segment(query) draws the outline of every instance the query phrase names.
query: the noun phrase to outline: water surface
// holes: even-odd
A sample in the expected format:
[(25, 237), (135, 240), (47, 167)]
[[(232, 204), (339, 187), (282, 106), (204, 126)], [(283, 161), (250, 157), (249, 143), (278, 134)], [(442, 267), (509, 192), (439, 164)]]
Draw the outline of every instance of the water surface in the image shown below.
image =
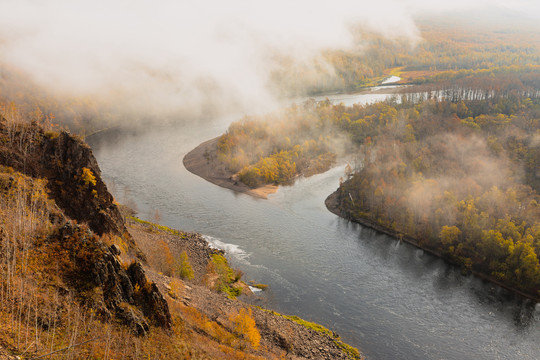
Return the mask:
[[(293, 187), (283, 187), (267, 200), (258, 199), (213, 185), (187, 171), (182, 164), (182, 157), (200, 143), (224, 132), (229, 124), (242, 116), (236, 115), (159, 129), (137, 136), (124, 135), (112, 141), (91, 141), (105, 179), (118, 201), (135, 202), (142, 218), (152, 220), (156, 209), (161, 213), (161, 222), (170, 227), (203, 233), (213, 243), (226, 249), (233, 265), (242, 269), (246, 279), (269, 284), (271, 289), (261, 297), (261, 303), (278, 311), (296, 315), (322, 324), (336, 331), (349, 343), (360, 348), (369, 359), (540, 359), (540, 309), (528, 301), (517, 298), (503, 290), (470, 276), (465, 277), (456, 269), (412, 246), (339, 218), (326, 210), (323, 200), (338, 187), (338, 178), (343, 175), (343, 165), (326, 173), (300, 180)], [(381, 100), (368, 96), (337, 95), (330, 100), (351, 102)]]

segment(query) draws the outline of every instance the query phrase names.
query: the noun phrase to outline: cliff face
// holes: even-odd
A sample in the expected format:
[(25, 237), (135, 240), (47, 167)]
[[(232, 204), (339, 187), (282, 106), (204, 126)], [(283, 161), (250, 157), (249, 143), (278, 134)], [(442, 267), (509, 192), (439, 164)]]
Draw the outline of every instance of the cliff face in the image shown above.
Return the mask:
[[(171, 318), (167, 303), (155, 285), (147, 281), (142, 265), (136, 260), (121, 262), (121, 250), (114, 242), (124, 244), (124, 259), (135, 258), (144, 260), (144, 255), (136, 245), (126, 228), (121, 215), (100, 175), (100, 170), (89, 146), (67, 133), (46, 132), (37, 124), (14, 123), (0, 118), (0, 164), (26, 176), (24, 182), (32, 185), (35, 179), (45, 179), (45, 187), (54, 204), (45, 206), (48, 214), (48, 235), (40, 236), (30, 247), (43, 256), (43, 260), (56, 270), (71, 292), (97, 312), (105, 319), (120, 319), (140, 335), (149, 330), (149, 324), (167, 328), (171, 326)], [(15, 174), (7, 177), (4, 182), (6, 195), (22, 191), (27, 185), (18, 190), (18, 182), (12, 179), (22, 176)], [(96, 293), (100, 296), (87, 297), (88, 292)], [(104, 244), (107, 238), (111, 244)], [(24, 207), (22, 211), (32, 211)]]
[(130, 235), (127, 231), (117, 206), (113, 203), (113, 199), (101, 177), (101, 172), (90, 147), (79, 139), (64, 131), (59, 133), (47, 132), (37, 124), (10, 124), (4, 119), (0, 119), (0, 135), (3, 139), (0, 149), (0, 163), (13, 168), (17, 171), (35, 178), (44, 178), (48, 180), (47, 186), (50, 196), (66, 216), (80, 223), (87, 223), (90, 229), (99, 235), (110, 233), (124, 238), (129, 244), (132, 251), (141, 256), (143, 255), (136, 247)]
[[(71, 257), (71, 262), (60, 268), (64, 278), (80, 299), (106, 319), (110, 320), (116, 317), (129, 326), (136, 334), (143, 335), (149, 330), (149, 324), (169, 329), (171, 325), (171, 317), (167, 303), (156, 285), (148, 281), (142, 265), (136, 261), (126, 264), (122, 264), (119, 258), (120, 253), (116, 245), (107, 246), (94, 234), (84, 226), (80, 226), (68, 221), (45, 240), (47, 249), (57, 254)], [(94, 297), (86, 296), (91, 292), (95, 293), (97, 288), (102, 296)]]

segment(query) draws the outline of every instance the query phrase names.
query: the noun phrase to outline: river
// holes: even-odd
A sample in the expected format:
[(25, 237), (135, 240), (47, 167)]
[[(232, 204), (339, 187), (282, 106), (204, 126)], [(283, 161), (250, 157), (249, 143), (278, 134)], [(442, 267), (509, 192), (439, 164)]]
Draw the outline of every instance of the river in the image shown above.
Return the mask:
[[(165, 128), (157, 128), (140, 135), (121, 135), (112, 140), (90, 139), (104, 178), (117, 200), (135, 204), (142, 218), (152, 220), (156, 209), (161, 213), (160, 222), (170, 227), (203, 233), (214, 245), (225, 249), (232, 264), (244, 271), (246, 281), (251, 279), (270, 285), (270, 290), (258, 296), (256, 302), (284, 313), (293, 314), (322, 324), (339, 333), (345, 341), (359, 348), (370, 359), (540, 359), (540, 307), (472, 276), (462, 276), (459, 270), (416, 248), (374, 231), (338, 218), (325, 208), (324, 199), (338, 187), (338, 180), (345, 168), (340, 166), (325, 173), (297, 181), (294, 186), (282, 187), (267, 200), (258, 199), (213, 185), (187, 171), (181, 163), (184, 155), (202, 142), (223, 133), (231, 122), (238, 119), (238, 115), (187, 123)], [(347, 103), (382, 100), (385, 96), (369, 95), (336, 95), (329, 98), (334, 101)]]

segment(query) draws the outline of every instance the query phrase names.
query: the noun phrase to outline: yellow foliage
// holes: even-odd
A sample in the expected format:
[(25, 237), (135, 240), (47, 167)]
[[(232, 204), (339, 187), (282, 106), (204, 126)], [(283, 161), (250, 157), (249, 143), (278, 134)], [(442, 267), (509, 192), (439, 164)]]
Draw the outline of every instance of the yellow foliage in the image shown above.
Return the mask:
[(81, 179), (85, 184), (87, 186), (91, 185), (94, 186), (96, 185), (96, 178), (91, 169), (84, 167), (82, 169)]
[(190, 263), (189, 264), (189, 259), (187, 254), (185, 250), (180, 254), (180, 258), (177, 264), (177, 269), (179, 274), (182, 279), (193, 279), (194, 277), (194, 273)]
[(239, 335), (244, 337), (252, 346), (256, 350), (259, 346), (261, 337), (256, 325), (255, 321), (252, 316), (252, 312), (250, 308), (246, 309), (242, 308), (236, 316), (232, 317), (231, 321), (235, 324), (235, 332)]

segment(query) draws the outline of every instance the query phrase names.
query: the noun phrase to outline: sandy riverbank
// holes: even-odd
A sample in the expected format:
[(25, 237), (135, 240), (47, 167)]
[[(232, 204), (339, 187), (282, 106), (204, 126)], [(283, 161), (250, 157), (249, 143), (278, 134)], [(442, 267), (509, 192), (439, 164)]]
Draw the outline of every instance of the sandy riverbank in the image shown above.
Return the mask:
[(269, 194), (273, 194), (278, 190), (278, 186), (272, 185), (268, 185), (254, 189), (232, 178), (235, 174), (231, 172), (222, 164), (220, 164), (215, 160), (217, 156), (217, 143), (219, 137), (204, 142), (188, 153), (183, 159), (183, 163), (187, 170), (196, 175), (216, 185), (238, 192), (247, 194), (259, 198), (267, 199)]

